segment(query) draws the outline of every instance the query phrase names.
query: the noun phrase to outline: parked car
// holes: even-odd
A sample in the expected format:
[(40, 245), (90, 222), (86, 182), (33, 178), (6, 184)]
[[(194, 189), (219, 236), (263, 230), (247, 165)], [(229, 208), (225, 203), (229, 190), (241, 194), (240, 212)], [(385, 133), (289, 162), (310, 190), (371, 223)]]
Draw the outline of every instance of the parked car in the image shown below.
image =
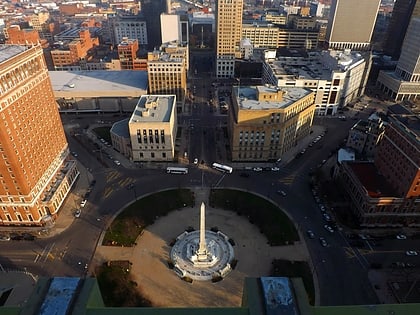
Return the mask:
[(243, 172), (241, 174), (240, 172), (240, 177), (248, 178), (250, 175), (250, 174)]
[(399, 240), (403, 240), (407, 239), (406, 235), (402, 234), (399, 234), (395, 237)]
[(271, 171), (279, 171), (280, 169), (281, 168), (275, 167), (271, 167)]
[(277, 193), (278, 194), (285, 197), (287, 195), (285, 191), (281, 190), (278, 190)]
[(323, 237), (319, 237), (319, 240), (321, 244), (323, 247), (327, 247), (328, 245), (328, 244), (325, 238)]
[(261, 172), (263, 169), (260, 167), (255, 167), (254, 166), (253, 171), (257, 172)]
[(80, 205), (82, 208), (86, 205), (87, 201), (87, 199), (83, 199), (80, 204)]
[(78, 218), (79, 218), (81, 214), (81, 210), (79, 209), (77, 209), (74, 214), (75, 217)]
[(325, 226), (324, 224), (324, 227), (328, 232), (333, 233), (334, 231), (334, 230), (330, 225), (326, 224)]
[(313, 231), (311, 230), (307, 230), (307, 234), (310, 239), (314, 239), (315, 237), (315, 235)]
[(9, 235), (0, 235), (0, 241), (10, 241), (11, 239)]
[(114, 160), (114, 163), (119, 166), (120, 165), (121, 165), (120, 161), (116, 160)]

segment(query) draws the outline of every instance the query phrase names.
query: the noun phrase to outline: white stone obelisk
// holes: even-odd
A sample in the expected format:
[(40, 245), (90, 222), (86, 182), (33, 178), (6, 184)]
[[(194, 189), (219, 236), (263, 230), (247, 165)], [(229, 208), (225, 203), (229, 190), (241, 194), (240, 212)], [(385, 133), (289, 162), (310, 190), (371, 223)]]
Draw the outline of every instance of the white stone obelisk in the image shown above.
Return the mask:
[(197, 252), (197, 257), (199, 262), (200, 261), (207, 260), (207, 249), (205, 237), (205, 205), (203, 201), (200, 208), (200, 233), (199, 248)]

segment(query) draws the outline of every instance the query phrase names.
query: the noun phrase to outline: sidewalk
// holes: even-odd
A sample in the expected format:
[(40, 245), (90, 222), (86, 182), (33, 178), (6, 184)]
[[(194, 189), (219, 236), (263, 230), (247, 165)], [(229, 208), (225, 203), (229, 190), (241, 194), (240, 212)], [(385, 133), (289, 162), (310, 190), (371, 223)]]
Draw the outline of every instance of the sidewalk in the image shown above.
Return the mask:
[[(137, 245), (130, 248), (106, 246), (99, 245), (94, 256), (94, 263), (98, 264), (114, 260), (129, 260), (132, 264), (131, 273), (134, 279), (138, 283), (143, 294), (153, 302), (155, 306), (167, 307), (232, 306), (239, 306), (242, 299), (243, 282), (245, 277), (257, 277), (270, 275), (271, 263), (274, 258), (299, 261), (306, 261), (310, 259), (305, 243), (299, 242), (289, 246), (272, 247), (268, 245), (266, 239), (255, 225), (251, 224), (245, 217), (239, 216), (233, 212), (213, 208), (208, 206), (208, 199), (209, 189), (196, 188), (194, 192), (196, 199), (195, 206), (173, 211), (166, 216), (161, 218), (143, 232), (142, 236), (137, 239)], [(216, 284), (205, 281), (196, 281), (192, 284), (181, 281), (174, 271), (168, 268), (167, 262), (169, 258), (171, 240), (175, 238), (189, 226), (199, 229), (200, 219), (200, 204), (204, 201), (206, 205), (206, 229), (215, 226), (235, 241), (234, 252), (238, 263), (235, 269), (222, 281)]]

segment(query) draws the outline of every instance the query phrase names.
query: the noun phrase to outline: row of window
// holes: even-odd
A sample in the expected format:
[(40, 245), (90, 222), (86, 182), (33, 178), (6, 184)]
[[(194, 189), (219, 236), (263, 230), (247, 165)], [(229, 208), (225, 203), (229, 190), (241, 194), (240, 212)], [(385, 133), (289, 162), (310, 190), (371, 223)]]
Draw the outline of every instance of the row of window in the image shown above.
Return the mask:
[(165, 134), (164, 130), (160, 130), (160, 134), (159, 135), (159, 130), (155, 129), (155, 130), (150, 129), (146, 130), (147, 129), (140, 130), (142, 129), (138, 129), (137, 132), (137, 141), (140, 145), (141, 143), (146, 144), (154, 144), (152, 143), (160, 144), (158, 143), (164, 144), (165, 142)]

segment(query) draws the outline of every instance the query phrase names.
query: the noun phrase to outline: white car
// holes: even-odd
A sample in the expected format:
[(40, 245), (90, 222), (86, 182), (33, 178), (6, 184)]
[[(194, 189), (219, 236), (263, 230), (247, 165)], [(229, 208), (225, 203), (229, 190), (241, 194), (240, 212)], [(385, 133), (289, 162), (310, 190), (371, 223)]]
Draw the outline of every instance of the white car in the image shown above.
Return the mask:
[(418, 254), (418, 252), (413, 250), (408, 250), (407, 252), (406, 250), (406, 255), (409, 256), (417, 256)]
[(407, 239), (407, 236), (403, 234), (399, 234), (395, 237), (399, 240), (403, 240)]
[(81, 210), (79, 209), (77, 209), (74, 214), (75, 217), (78, 218), (79, 218), (81, 214)]
[(285, 191), (281, 190), (279, 190), (276, 192), (280, 195), (285, 197), (287, 195)]
[(279, 171), (280, 169), (281, 168), (275, 167), (271, 167), (271, 171)]
[(85, 199), (81, 201), (80, 205), (82, 208), (86, 205), (87, 201), (87, 199)]
[(198, 163), (198, 158), (195, 158), (193, 162), (196, 166)]
[(324, 224), (324, 227), (328, 232), (333, 233), (334, 231), (334, 230), (331, 226), (326, 224), (325, 226)]
[(260, 172), (264, 170), (260, 167), (255, 167), (254, 166), (253, 171), (258, 172)]
[(114, 160), (114, 163), (119, 166), (120, 165), (121, 165), (120, 161), (116, 160)]

